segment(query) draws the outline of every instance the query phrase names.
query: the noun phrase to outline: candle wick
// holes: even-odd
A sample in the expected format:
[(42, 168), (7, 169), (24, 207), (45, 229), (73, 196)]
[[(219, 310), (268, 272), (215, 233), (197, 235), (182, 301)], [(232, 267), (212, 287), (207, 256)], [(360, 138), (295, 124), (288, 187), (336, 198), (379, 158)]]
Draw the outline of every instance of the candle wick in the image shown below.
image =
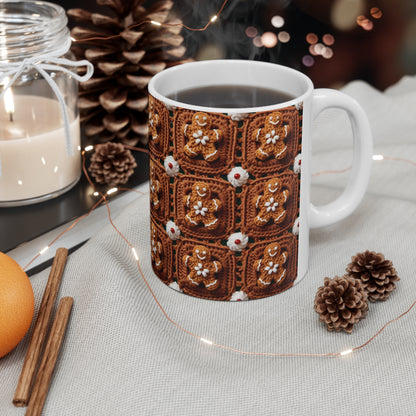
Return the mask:
[(9, 112), (9, 116), (10, 122), (13, 122), (13, 112)]

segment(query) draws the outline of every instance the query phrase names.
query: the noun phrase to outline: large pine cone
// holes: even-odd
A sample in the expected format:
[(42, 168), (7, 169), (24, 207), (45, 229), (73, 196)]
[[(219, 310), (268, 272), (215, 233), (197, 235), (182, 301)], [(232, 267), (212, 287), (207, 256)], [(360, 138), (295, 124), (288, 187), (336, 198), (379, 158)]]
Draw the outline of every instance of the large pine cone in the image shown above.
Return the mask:
[(112, 186), (128, 183), (127, 182), (130, 176), (134, 173), (134, 169), (137, 165), (135, 160), (129, 149), (124, 148), (123, 144), (108, 142), (110, 143), (96, 145), (94, 153), (91, 157), (88, 169), (98, 184), (104, 184)]
[(348, 333), (351, 333), (354, 325), (366, 317), (368, 309), (367, 299), (367, 295), (360, 281), (351, 277), (346, 276), (340, 277), (337, 276), (332, 279), (326, 277), (324, 280), (324, 285), (319, 288), (316, 294), (314, 308), (316, 312), (320, 315), (320, 321), (324, 322), (327, 326), (327, 330), (339, 332), (343, 330)]
[(390, 294), (396, 287), (394, 282), (400, 280), (394, 267), (390, 260), (386, 260), (383, 254), (367, 250), (363, 253), (359, 253), (352, 257), (352, 262), (347, 266), (346, 270), (348, 275), (361, 281), (368, 295), (368, 299), (372, 302), (379, 300), (385, 301), (389, 298)]
[[(85, 127), (85, 134), (92, 139), (94, 143), (113, 141), (135, 146), (138, 142), (146, 143), (148, 131), (147, 120), (147, 109), (148, 103), (147, 86), (152, 76), (166, 68), (187, 61), (182, 59), (186, 51), (181, 34), (181, 20), (172, 18), (168, 21), (173, 2), (168, 0), (156, 2), (148, 10), (142, 6), (145, 0), (97, 0), (98, 5), (108, 6), (113, 11), (112, 16), (89, 12), (82, 9), (68, 9), (68, 16), (84, 25), (72, 28), (71, 36), (77, 40), (72, 50), (78, 59), (87, 59), (96, 67), (93, 77), (80, 85), (79, 105), (82, 123)], [(174, 25), (162, 27), (147, 23), (131, 29), (126, 29), (137, 23), (152, 20), (162, 23), (166, 22)], [(111, 39), (86, 40), (87, 38), (115, 36)]]

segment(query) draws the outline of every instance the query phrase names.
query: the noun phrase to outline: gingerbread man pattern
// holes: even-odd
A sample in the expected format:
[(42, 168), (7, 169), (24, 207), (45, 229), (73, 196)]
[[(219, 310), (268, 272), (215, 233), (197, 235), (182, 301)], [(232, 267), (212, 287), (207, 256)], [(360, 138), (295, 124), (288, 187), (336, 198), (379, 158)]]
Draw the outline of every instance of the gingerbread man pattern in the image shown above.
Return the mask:
[(212, 162), (219, 158), (219, 154), (215, 144), (222, 139), (222, 134), (221, 130), (211, 128), (212, 124), (211, 116), (203, 112), (198, 112), (193, 115), (191, 124), (186, 124), (184, 127), (184, 136), (188, 139), (188, 143), (184, 147), (184, 152), (189, 158), (194, 158), (200, 155), (208, 162)]
[(160, 202), (159, 195), (161, 191), (161, 186), (156, 174), (155, 171), (153, 164), (151, 164), (150, 169), (150, 197), (151, 203), (154, 209), (158, 210), (160, 206)]
[(276, 242), (270, 244), (265, 247), (262, 258), (256, 261), (253, 266), (257, 274), (258, 274), (257, 285), (262, 288), (266, 288), (273, 283), (280, 283), (284, 278), (286, 274), (286, 269), (284, 266), (287, 261), (288, 252), (284, 251), (282, 253), (280, 245)]
[(281, 112), (276, 111), (265, 117), (264, 126), (265, 127), (256, 129), (252, 134), (253, 139), (261, 143), (260, 147), (256, 150), (256, 158), (263, 161), (273, 156), (278, 159), (283, 159), (287, 153), (287, 147), (285, 140), (289, 133), (289, 126), (283, 123), (283, 117)]
[(285, 220), (286, 216), (285, 204), (289, 197), (289, 191), (285, 188), (282, 192), (282, 186), (281, 181), (277, 178), (272, 178), (266, 182), (263, 193), (262, 195), (258, 195), (253, 198), (253, 202), (259, 211), (253, 222), (258, 226), (263, 227), (271, 221), (277, 224), (281, 223)]
[(151, 257), (154, 265), (156, 269), (160, 271), (162, 268), (163, 263), (162, 265), (163, 248), (162, 243), (158, 240), (157, 240), (155, 228), (152, 225), (151, 250)]
[(160, 140), (158, 129), (160, 123), (160, 119), (157, 113), (155, 112), (153, 99), (150, 96), (149, 101), (149, 135), (153, 143), (157, 144)]
[(215, 215), (221, 208), (221, 200), (211, 198), (211, 191), (208, 184), (204, 182), (195, 182), (190, 193), (184, 196), (184, 204), (189, 208), (189, 212), (186, 214), (185, 219), (189, 226), (197, 226), (201, 224), (210, 231), (218, 227), (218, 220)]
[(211, 254), (207, 247), (201, 245), (197, 245), (193, 248), (192, 255), (183, 255), (183, 261), (189, 272), (187, 276), (188, 282), (192, 285), (198, 286), (203, 284), (207, 290), (211, 291), (215, 290), (219, 286), (219, 282), (216, 276), (222, 269), (222, 266), (220, 262), (216, 260), (211, 260)]

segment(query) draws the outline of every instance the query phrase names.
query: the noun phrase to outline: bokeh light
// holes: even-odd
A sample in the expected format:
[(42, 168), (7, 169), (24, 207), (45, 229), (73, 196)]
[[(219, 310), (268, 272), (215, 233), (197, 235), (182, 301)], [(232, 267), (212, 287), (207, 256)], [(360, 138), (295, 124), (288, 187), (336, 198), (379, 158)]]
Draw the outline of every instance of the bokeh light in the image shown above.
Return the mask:
[(277, 15), (272, 17), (271, 22), (272, 26), (277, 27), (275, 28), (280, 28), (284, 26), (285, 22), (284, 18), (281, 16)]
[(322, 55), (325, 59), (329, 59), (332, 58), (334, 53), (333, 52), (332, 48), (328, 47), (327, 46), (323, 52), (322, 51)]
[[(328, 46), (325, 46), (323, 43), (319, 42), (318, 43), (310, 45), (309, 48), (309, 54), (313, 56), (317, 56), (320, 55), (325, 58), (328, 59), (332, 58), (334, 54), (334, 52), (332, 48)], [(330, 44), (333, 39), (333, 37), (331, 36), (332, 39), (328, 39)], [(308, 58), (307, 61), (308, 63)]]
[(262, 39), (260, 36), (256, 36), (255, 38), (254, 36), (253, 42), (254, 46), (258, 47), (262, 47), (263, 46)]
[(355, 26), (356, 21), (356, 17), (364, 12), (365, 8), (365, 0), (335, 0), (332, 5), (330, 12), (330, 18), (332, 23), (335, 28), (339, 30), (346, 31), (352, 30)]
[(363, 29), (367, 31), (371, 31), (373, 28), (374, 27), (373, 22), (369, 21), (371, 20), (366, 19), (363, 23), (362, 25)]
[(289, 33), (285, 31), (280, 31), (278, 35), (278, 40), (283, 43), (287, 43), (290, 41), (290, 37), (291, 38)]
[(248, 37), (253, 38), (257, 35), (258, 32), (256, 28), (252, 26), (250, 26), (245, 29), (245, 33)]
[(310, 67), (314, 65), (314, 59), (313, 57), (309, 55), (305, 55), (304, 57), (303, 55), (302, 61), (303, 65), (307, 67)]
[(318, 36), (314, 33), (308, 33), (306, 37), (307, 42), (312, 45), (316, 44), (318, 41)]
[(357, 25), (362, 26), (365, 21), (368, 20), (365, 15), (359, 15), (358, 17), (357, 15), (356, 21)]
[(276, 46), (278, 42), (278, 38), (275, 33), (271, 32), (265, 32), (261, 37), (261, 44), (267, 48), (272, 48)]
[(361, 15), (357, 17), (356, 20), (357, 25), (361, 26), (364, 30), (368, 31), (372, 30), (374, 26), (373, 22), (363, 15)]
[(335, 40), (333, 35), (329, 34), (324, 34), (322, 38), (324, 44), (328, 46), (330, 46), (334, 44)]
[(309, 49), (309, 53), (314, 56), (317, 56), (318, 54), (318, 53), (315, 48), (315, 45), (310, 45)]
[(318, 44), (314, 45), (314, 49), (317, 55), (321, 55), (325, 52), (326, 48), (322, 43), (316, 43)]
[(374, 25), (373, 25), (372, 21), (367, 18), (366, 16), (362, 15), (361, 15), (357, 17), (356, 22), (359, 26), (360, 26), (365, 30), (369, 31), (372, 30)]
[(380, 19), (381, 18), (383, 14), (381, 10), (377, 7), (372, 7), (370, 11), (371, 16), (376, 19)]

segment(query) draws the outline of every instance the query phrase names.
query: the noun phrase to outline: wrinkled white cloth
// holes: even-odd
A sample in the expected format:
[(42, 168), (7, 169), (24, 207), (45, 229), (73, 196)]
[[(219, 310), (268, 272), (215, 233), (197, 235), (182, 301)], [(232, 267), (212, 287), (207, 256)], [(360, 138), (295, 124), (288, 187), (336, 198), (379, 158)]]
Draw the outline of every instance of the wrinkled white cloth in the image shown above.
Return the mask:
[[(167, 321), (152, 298), (137, 270), (131, 250), (110, 226), (103, 224), (103, 230), (69, 257), (59, 296), (74, 296), (75, 302), (68, 330), (57, 364), (43, 414), (56, 416), (101, 415), (235, 415), (413, 415), (416, 409), (416, 309), (390, 326), (365, 348), (343, 358), (280, 358), (243, 356), (207, 345), (183, 333)], [(307, 276), (290, 290), (270, 298), (246, 302), (218, 302), (202, 300), (181, 294), (164, 285), (153, 274), (150, 263), (149, 210), (148, 195), (140, 196), (115, 219), (115, 224), (137, 248), (143, 270), (161, 303), (172, 318), (185, 328), (217, 343), (249, 351), (326, 353), (342, 351), (363, 344), (387, 322), (404, 312), (416, 299), (414, 256), (416, 249), (416, 167), (401, 161), (374, 161), (368, 192), (358, 209), (347, 219), (337, 224), (311, 232), (310, 264)], [(352, 334), (328, 333), (313, 309), (314, 296), (325, 276), (342, 275), (353, 254), (368, 249), (382, 252), (392, 261), (401, 278), (389, 301), (371, 304), (367, 318), (355, 326)], [(383, 93), (358, 80), (348, 85), (343, 91), (359, 100), (368, 115), (374, 136), (374, 153), (416, 161), (416, 77), (407, 77)], [(351, 155), (351, 134), (346, 115), (331, 110), (321, 115), (315, 123), (313, 171), (341, 169), (349, 166)], [(4, 416), (23, 415), (26, 411), (11, 404), (28, 343), (28, 337), (11, 353), (0, 361), (0, 414)], [(312, 192), (314, 202), (321, 203), (334, 199), (346, 183), (347, 172), (321, 175), (314, 178)], [(38, 309), (49, 270), (45, 270), (31, 278)]]

